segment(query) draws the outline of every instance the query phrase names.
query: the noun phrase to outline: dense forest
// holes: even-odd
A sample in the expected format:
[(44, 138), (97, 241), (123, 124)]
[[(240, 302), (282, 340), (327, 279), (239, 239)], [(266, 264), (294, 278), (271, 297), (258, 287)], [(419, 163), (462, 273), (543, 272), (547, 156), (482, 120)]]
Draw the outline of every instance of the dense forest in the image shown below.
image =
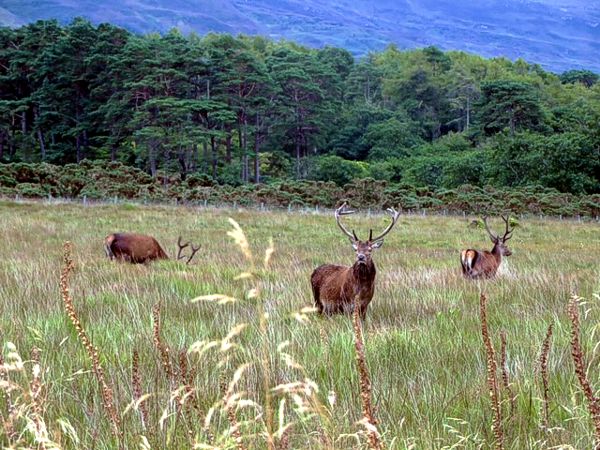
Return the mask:
[(40, 21), (17, 29), (0, 28), (0, 162), (68, 164), (97, 159), (137, 167), (155, 178), (166, 174), (184, 181), (191, 176), (233, 186), (289, 180), (334, 181), (339, 187), (356, 179), (371, 178), (400, 186), (452, 189), (464, 185), (504, 188), (539, 186), (573, 194), (600, 194), (600, 84), (596, 73), (576, 69), (557, 75), (522, 60), (486, 59), (462, 52), (443, 52), (434, 47), (405, 51), (393, 46), (357, 61), (343, 48), (310, 49), (287, 41), (274, 42), (264, 38), (218, 34), (184, 36), (177, 31), (141, 36), (108, 24), (94, 26), (81, 18), (64, 27), (53, 21)]

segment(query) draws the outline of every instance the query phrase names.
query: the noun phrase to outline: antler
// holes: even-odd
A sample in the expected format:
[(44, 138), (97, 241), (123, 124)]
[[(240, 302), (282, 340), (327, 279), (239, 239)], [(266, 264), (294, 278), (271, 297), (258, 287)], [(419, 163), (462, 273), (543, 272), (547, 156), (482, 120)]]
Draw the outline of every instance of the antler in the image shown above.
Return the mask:
[(181, 243), (182, 238), (180, 235), (178, 238), (177, 244), (179, 248), (177, 256), (177, 260), (179, 260), (185, 257), (185, 255), (182, 255), (182, 251), (190, 245), (190, 242), (187, 242), (183, 244)]
[(501, 217), (505, 223), (506, 229), (505, 227), (505, 232), (502, 238), (503, 241), (505, 241), (509, 240), (512, 236), (513, 229), (510, 229), (509, 231), (509, 222), (510, 216), (505, 217), (502, 215)]
[(344, 202), (339, 208), (335, 210), (335, 214), (336, 222), (339, 227), (342, 231), (345, 234), (353, 241), (357, 241), (359, 240), (354, 231), (354, 229), (351, 234), (342, 224), (340, 220), (342, 215), (349, 215), (354, 213), (356, 211), (350, 211), (346, 210), (347, 202)]
[(192, 243), (191, 245), (191, 249), (192, 251), (186, 262), (186, 264), (189, 264), (191, 262), (195, 255), (199, 250), (201, 246), (199, 244), (196, 248)]
[(488, 224), (487, 221), (488, 216), (484, 216), (482, 219), (486, 229), (489, 235), (492, 240), (493, 241), (499, 238), (495, 235), (494, 234), (490, 229)]
[(199, 244), (196, 248), (192, 242), (191, 244), (191, 248), (192, 252), (191, 255), (187, 256), (183, 254), (182, 253), (184, 249), (190, 246), (190, 242), (189, 241), (185, 243), (182, 244), (181, 240), (182, 240), (181, 236), (178, 237), (178, 241), (177, 243), (179, 248), (177, 256), (177, 260), (181, 260), (182, 259), (187, 258), (186, 262), (186, 266), (187, 265), (191, 262), (195, 255), (199, 250), (201, 246)]
[(372, 242), (378, 241), (380, 240), (390, 232), (397, 222), (400, 215), (401, 214), (394, 209), (395, 208), (388, 208), (386, 211), (391, 214), (392, 218), (391, 222), (385, 230), (378, 236), (374, 238), (372, 236), (372, 228), (370, 231), (369, 237), (369, 241)]

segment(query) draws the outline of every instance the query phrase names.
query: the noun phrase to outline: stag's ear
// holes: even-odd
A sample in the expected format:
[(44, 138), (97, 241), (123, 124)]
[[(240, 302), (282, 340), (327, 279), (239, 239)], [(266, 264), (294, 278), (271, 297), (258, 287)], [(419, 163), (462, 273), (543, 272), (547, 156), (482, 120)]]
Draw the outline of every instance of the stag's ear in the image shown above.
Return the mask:
[(371, 248), (374, 249), (380, 248), (383, 244), (384, 242), (383, 240), (379, 240), (372, 243)]
[(350, 239), (350, 241), (354, 250), (356, 251), (358, 249), (358, 245), (357, 241)]

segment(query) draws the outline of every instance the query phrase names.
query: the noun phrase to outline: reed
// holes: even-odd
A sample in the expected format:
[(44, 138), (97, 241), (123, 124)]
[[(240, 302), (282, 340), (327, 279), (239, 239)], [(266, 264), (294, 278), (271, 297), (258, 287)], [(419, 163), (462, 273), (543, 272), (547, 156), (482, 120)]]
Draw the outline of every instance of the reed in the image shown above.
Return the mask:
[(571, 322), (571, 353), (575, 368), (575, 372), (587, 402), (587, 406), (593, 423), (595, 435), (595, 448), (600, 450), (600, 399), (594, 396), (594, 392), (586, 372), (586, 367), (584, 354), (581, 346), (580, 335), (580, 324), (579, 305), (581, 298), (576, 295), (572, 295), (568, 305), (568, 315)]
[(480, 313), (481, 329), (486, 356), (487, 374), (486, 380), (490, 394), (493, 417), (492, 427), (495, 438), (495, 446), (497, 450), (504, 450), (504, 435), (502, 427), (502, 414), (500, 405), (499, 390), (497, 376), (497, 366), (495, 352), (489, 333), (487, 315), (487, 297), (483, 292), (480, 296)]
[(372, 401), (372, 391), (371, 380), (368, 369), (366, 359), (364, 338), (362, 328), (362, 322), (357, 302), (355, 300), (353, 309), (352, 320), (354, 335), (354, 345), (359, 381), (360, 395), (362, 403), (362, 408), (363, 416), (361, 422), (366, 429), (368, 440), (369, 448), (373, 450), (378, 450), (383, 448), (379, 432), (377, 427), (378, 422), (375, 416)]
[(543, 341), (538, 362), (539, 372), (542, 384), (542, 415), (543, 419), (542, 426), (547, 429), (549, 426), (549, 384), (548, 361), (549, 355), (551, 348), (551, 343), (553, 332), (553, 324), (551, 323), (548, 327), (545, 337)]
[(70, 293), (70, 288), (69, 284), (70, 276), (75, 267), (72, 258), (72, 243), (68, 241), (63, 244), (63, 268), (60, 279), (60, 289), (66, 313), (77, 333), (79, 339), (86, 351), (92, 363), (93, 371), (100, 387), (102, 400), (108, 419), (112, 425), (112, 430), (115, 437), (122, 443), (122, 433), (120, 419), (114, 400), (114, 390), (107, 379), (104, 371), (100, 362), (99, 350), (93, 345), (80, 320), (75, 309), (73, 299)]

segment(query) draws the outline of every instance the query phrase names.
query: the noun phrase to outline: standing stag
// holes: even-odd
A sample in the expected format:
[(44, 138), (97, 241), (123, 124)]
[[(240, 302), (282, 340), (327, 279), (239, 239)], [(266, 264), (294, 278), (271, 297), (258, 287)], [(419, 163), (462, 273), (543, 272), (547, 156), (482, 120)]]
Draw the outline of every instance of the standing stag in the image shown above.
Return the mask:
[(461, 250), (461, 262), (463, 275), (468, 278), (491, 278), (495, 276), (502, 260), (502, 256), (509, 256), (513, 253), (508, 249), (506, 243), (512, 236), (513, 229), (509, 229), (509, 217), (501, 216), (506, 226), (504, 235), (501, 237), (494, 235), (490, 229), (487, 222), (487, 217), (483, 217), (483, 222), (488, 233), (494, 245), (491, 251), (482, 251), (471, 249)]
[(321, 314), (352, 313), (354, 302), (360, 310), (360, 316), (364, 320), (368, 305), (371, 301), (374, 293), (374, 286), (376, 270), (371, 257), (372, 250), (381, 247), (384, 238), (392, 229), (398, 221), (399, 213), (392, 208), (387, 210), (392, 216), (392, 221), (380, 235), (373, 237), (373, 231), (370, 229), (368, 241), (361, 241), (354, 231), (350, 232), (340, 222), (341, 216), (355, 213), (345, 209), (346, 202), (334, 212), (336, 223), (345, 235), (348, 236), (356, 253), (355, 263), (351, 267), (329, 264), (322, 265), (315, 269), (311, 276), (311, 283), (316, 307)]
[[(140, 263), (146, 263), (154, 260), (169, 259), (168, 256), (155, 238), (151, 236), (134, 233), (115, 233), (107, 236), (104, 241), (104, 247), (107, 257), (113, 260), (117, 259), (135, 264)], [(197, 252), (201, 247), (188, 243), (181, 243), (181, 235), (178, 239), (178, 249), (177, 261), (187, 257), (186, 264), (189, 264)], [(182, 254), (183, 250), (191, 245), (191, 254), (187, 256)]]

